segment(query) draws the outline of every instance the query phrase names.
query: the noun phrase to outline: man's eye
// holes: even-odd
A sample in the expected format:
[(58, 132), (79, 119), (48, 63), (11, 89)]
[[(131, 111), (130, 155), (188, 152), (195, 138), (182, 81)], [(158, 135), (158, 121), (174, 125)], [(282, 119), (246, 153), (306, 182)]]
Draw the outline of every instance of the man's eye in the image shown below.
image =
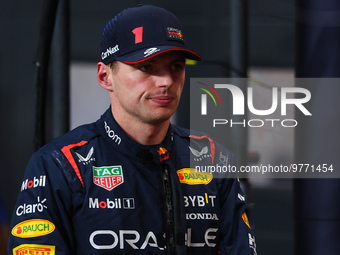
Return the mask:
[(151, 69), (151, 65), (145, 65), (143, 66), (142, 66), (139, 68), (140, 70), (145, 72), (146, 71), (150, 71)]
[(172, 68), (174, 70), (182, 70), (184, 68), (184, 64), (180, 64), (182, 63), (178, 64), (174, 64)]

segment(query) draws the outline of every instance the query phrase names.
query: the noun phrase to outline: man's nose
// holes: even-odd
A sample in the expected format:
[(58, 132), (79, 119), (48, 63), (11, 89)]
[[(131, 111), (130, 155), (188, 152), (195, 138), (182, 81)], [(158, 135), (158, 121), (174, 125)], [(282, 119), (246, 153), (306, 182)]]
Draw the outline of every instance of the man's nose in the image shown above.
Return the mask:
[(157, 81), (156, 85), (159, 87), (170, 87), (173, 83), (173, 77), (171, 71), (166, 69), (162, 69), (164, 70), (160, 70), (157, 75)]

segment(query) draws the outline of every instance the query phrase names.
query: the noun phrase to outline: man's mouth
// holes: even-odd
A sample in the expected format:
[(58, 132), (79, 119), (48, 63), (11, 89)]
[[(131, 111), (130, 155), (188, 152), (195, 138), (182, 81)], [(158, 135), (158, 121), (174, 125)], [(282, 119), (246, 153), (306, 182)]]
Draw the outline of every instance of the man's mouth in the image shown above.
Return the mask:
[(167, 106), (173, 102), (174, 98), (173, 96), (165, 95), (157, 95), (159, 96), (154, 96), (150, 97), (150, 100), (155, 103), (161, 106)]

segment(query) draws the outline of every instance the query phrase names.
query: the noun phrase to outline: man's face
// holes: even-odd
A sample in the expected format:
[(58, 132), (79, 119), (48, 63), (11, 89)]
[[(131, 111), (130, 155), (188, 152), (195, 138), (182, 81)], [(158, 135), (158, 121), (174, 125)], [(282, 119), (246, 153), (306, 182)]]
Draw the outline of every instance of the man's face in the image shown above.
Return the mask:
[(120, 61), (112, 72), (112, 84), (113, 92), (111, 92), (111, 99), (112, 107), (115, 117), (124, 118), (125, 120), (141, 122), (151, 124), (158, 124), (163, 122), (169, 120), (177, 108), (183, 87), (185, 78), (185, 59), (181, 52), (171, 51), (156, 56), (148, 60), (135, 64), (125, 64)]

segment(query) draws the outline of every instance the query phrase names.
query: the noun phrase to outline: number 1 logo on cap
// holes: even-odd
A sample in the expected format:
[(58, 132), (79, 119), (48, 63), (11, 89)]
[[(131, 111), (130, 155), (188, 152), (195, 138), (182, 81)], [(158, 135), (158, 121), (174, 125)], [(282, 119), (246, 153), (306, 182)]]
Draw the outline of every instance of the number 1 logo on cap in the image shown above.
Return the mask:
[(141, 43), (143, 40), (143, 27), (138, 27), (133, 30), (132, 31), (132, 32), (135, 36), (135, 44)]

